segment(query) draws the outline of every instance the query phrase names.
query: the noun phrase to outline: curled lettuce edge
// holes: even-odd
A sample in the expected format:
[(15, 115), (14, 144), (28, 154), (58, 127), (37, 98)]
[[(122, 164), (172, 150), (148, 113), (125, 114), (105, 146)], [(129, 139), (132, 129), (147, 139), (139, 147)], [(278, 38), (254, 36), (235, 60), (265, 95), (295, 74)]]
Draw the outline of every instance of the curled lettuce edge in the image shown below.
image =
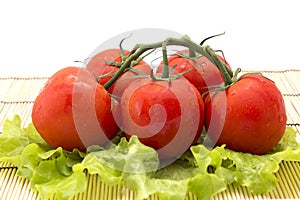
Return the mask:
[(39, 193), (40, 199), (48, 199), (54, 196), (60, 200), (70, 199), (78, 193), (86, 191), (87, 183), (86, 173), (99, 175), (102, 182), (111, 186), (119, 185), (136, 192), (136, 199), (144, 199), (156, 193), (160, 199), (185, 199), (186, 195), (190, 192), (200, 199), (208, 199), (226, 189), (228, 185), (233, 184), (237, 187), (245, 186), (254, 194), (261, 194), (269, 192), (275, 188), (278, 180), (274, 174), (279, 170), (281, 161), (293, 161), (300, 162), (300, 145), (296, 140), (297, 133), (292, 127), (287, 127), (284, 135), (281, 140), (268, 154), (259, 156), (246, 153), (237, 152), (227, 149), (224, 145), (216, 147), (210, 150), (201, 144), (193, 146), (180, 158), (165, 168), (160, 169), (157, 152), (153, 149), (140, 143), (136, 136), (131, 137), (129, 141), (123, 136), (117, 144), (113, 144), (107, 149), (97, 146), (92, 146), (85, 152), (81, 152), (75, 149), (71, 152), (66, 151), (61, 148), (53, 149), (42, 139), (31, 122), (26, 128), (21, 128), (21, 116), (15, 115), (12, 120), (5, 120), (0, 137), (0, 162), (8, 162), (17, 167), (17, 175), (30, 180), (32, 190)]

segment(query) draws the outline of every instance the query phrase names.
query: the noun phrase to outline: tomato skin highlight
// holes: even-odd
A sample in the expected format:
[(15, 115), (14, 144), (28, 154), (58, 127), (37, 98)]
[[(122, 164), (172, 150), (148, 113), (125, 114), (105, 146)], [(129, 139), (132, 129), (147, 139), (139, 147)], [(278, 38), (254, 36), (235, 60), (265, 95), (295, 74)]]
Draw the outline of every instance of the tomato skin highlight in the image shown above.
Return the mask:
[[(97, 122), (102, 129), (107, 139), (111, 139), (115, 136), (119, 129), (114, 120), (111, 111), (111, 100), (109, 94), (101, 85), (97, 83), (94, 77), (91, 73), (84, 69), (76, 67), (67, 67), (54, 74), (47, 82), (40, 92), (35, 101), (32, 112), (32, 120), (35, 127), (46, 142), (54, 148), (61, 147), (66, 150), (71, 151), (76, 148), (82, 151), (86, 151), (86, 143), (102, 145), (106, 145), (107, 141), (100, 141), (96, 139), (95, 134), (97, 130), (91, 130), (96, 126), (90, 126), (92, 123), (81, 124), (79, 123), (89, 120), (90, 112), (95, 112)], [(78, 132), (81, 126), (88, 126), (84, 128), (89, 131), (82, 133)], [(83, 143), (79, 134), (84, 134), (83, 138), (88, 142)], [(76, 109), (83, 110), (84, 112), (76, 112)], [(91, 102), (95, 103), (92, 105), (88, 104)], [(82, 118), (79, 121), (76, 117)]]
[[(135, 81), (125, 90), (121, 100), (122, 126), (127, 138), (129, 138), (133, 135), (137, 135), (140, 141), (144, 144), (158, 150), (160, 159), (166, 159), (175, 158), (185, 152), (191, 145), (196, 143), (201, 133), (204, 122), (204, 103), (197, 89), (185, 79), (182, 77), (171, 82), (163, 81), (156, 81), (149, 78), (139, 79)], [(186, 127), (184, 131), (182, 131), (182, 127)]]
[[(224, 82), (221, 73), (216, 66), (212, 63), (204, 56), (197, 58), (197, 61), (192, 60), (181, 56), (181, 54), (188, 56), (190, 52), (187, 50), (183, 50), (173, 55), (168, 58), (169, 68), (173, 68), (176, 64), (177, 66), (172, 74), (176, 74), (184, 72), (190, 69), (190, 71), (182, 75), (189, 81), (197, 88), (201, 95), (209, 91), (211, 86), (216, 86)], [(229, 64), (224, 60), (221, 56), (217, 55), (220, 60), (225, 63), (228, 68), (230, 68)], [(163, 62), (159, 64), (158, 72), (162, 72)]]
[[(218, 145), (226, 144), (226, 147), (232, 150), (260, 155), (265, 154), (273, 148), (279, 141), (283, 135), (285, 130), (287, 117), (283, 98), (279, 90), (273, 82), (260, 75), (246, 75), (231, 86), (225, 91), (226, 99), (222, 98), (220, 94), (216, 94), (210, 100), (207, 96), (206, 103), (206, 119), (205, 126), (208, 131), (209, 137)], [(214, 119), (211, 120), (212, 112), (220, 112), (220, 105), (226, 101), (226, 109), (225, 114), (217, 114)], [(224, 127), (221, 122), (224, 121)]]

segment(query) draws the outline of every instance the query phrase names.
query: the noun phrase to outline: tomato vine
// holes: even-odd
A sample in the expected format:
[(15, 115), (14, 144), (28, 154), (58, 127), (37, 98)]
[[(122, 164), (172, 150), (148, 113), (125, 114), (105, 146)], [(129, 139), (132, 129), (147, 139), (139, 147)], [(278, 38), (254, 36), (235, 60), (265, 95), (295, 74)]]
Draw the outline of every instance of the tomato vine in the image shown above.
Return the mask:
[(166, 47), (170, 45), (177, 45), (189, 48), (190, 52), (190, 56), (193, 57), (195, 52), (196, 52), (206, 57), (210, 61), (215, 64), (222, 73), (222, 75), (225, 80), (225, 84), (230, 84), (231, 82), (232, 73), (219, 59), (216, 55), (214, 50), (208, 46), (202, 46), (193, 42), (186, 34), (180, 38), (168, 38), (160, 42), (153, 43), (149, 44), (136, 44), (128, 56), (121, 65), (119, 69), (115, 74), (104, 86), (107, 90), (111, 86), (126, 69), (130, 67), (132, 62), (139, 59), (142, 54), (149, 50), (154, 50), (158, 48), (162, 48), (164, 66), (162, 76), (162, 78), (169, 79), (169, 72), (167, 56)]

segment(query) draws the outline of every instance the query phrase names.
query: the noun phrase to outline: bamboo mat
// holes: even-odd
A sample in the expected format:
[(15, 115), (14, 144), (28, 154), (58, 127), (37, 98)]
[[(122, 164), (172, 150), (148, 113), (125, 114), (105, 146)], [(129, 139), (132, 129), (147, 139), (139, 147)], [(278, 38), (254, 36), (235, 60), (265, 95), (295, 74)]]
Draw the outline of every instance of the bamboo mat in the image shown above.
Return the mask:
[[(49, 77), (0, 77), (0, 132), (3, 123), (6, 118), (11, 118), (16, 114), (21, 115), (23, 126), (31, 122), (31, 110), (35, 99), (40, 89)], [(282, 162), (280, 165), (280, 170), (275, 174), (279, 181), (276, 188), (272, 191), (263, 195), (253, 195), (247, 188), (243, 187), (236, 188), (231, 184), (227, 190), (216, 195), (213, 199), (300, 199), (300, 162)], [(292, 127), (300, 133), (300, 70), (288, 70), (284, 71), (267, 71), (261, 72), (267, 77), (273, 80), (281, 91), (285, 101), (288, 118), (287, 125)], [(31, 191), (29, 181), (16, 175), (17, 169), (8, 163), (0, 163), (0, 200), (39, 200), (38, 194)], [(117, 199), (128, 200), (135, 199), (135, 193), (123, 187), (118, 186), (112, 187), (106, 185), (102, 183), (97, 175), (91, 175), (87, 174), (88, 184), (86, 191), (75, 196), (73, 200), (113, 200)], [(196, 200), (196, 197), (188, 193), (186, 199), (191, 200)], [(154, 195), (149, 198), (151, 200), (158, 200), (158, 196)]]

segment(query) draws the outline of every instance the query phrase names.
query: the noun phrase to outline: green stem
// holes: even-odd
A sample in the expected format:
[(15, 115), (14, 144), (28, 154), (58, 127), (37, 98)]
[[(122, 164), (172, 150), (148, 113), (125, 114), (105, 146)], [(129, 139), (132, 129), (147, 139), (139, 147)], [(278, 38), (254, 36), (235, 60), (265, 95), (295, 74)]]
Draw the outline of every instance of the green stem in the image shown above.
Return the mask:
[(222, 33), (210, 36), (204, 39), (200, 42), (200, 44), (202, 47), (204, 43), (208, 40), (215, 37), (220, 36), (225, 34), (225, 32)]
[(189, 49), (189, 57), (191, 58), (195, 58), (196, 56), (195, 51), (194, 51), (191, 49)]
[[(145, 52), (149, 50), (154, 49), (161, 47), (163, 48), (163, 56), (167, 57), (166, 46), (170, 45), (174, 45), (183, 46), (189, 48), (189, 49), (198, 53), (208, 58), (209, 61), (216, 64), (221, 71), (224, 79), (226, 79), (225, 84), (231, 83), (231, 80), (227, 80), (227, 78), (224, 78), (227, 74), (229, 78), (231, 76), (226, 72), (222, 72), (224, 71), (222, 63), (216, 56), (213, 50), (212, 49), (208, 51), (206, 50), (201, 46), (197, 44), (190, 40), (188, 36), (187, 37), (186, 35), (181, 38), (168, 38), (162, 42), (158, 42), (150, 44), (137, 44), (131, 51), (129, 55), (125, 60), (120, 67), (120, 68), (115, 74), (104, 86), (107, 89), (113, 85), (114, 83), (118, 78), (124, 71), (125, 70), (131, 66), (131, 62), (137, 59)], [(167, 58), (164, 58), (164, 66), (168, 66), (167, 62)], [(169, 69), (167, 69), (164, 74), (168, 77), (170, 73), (166, 71), (168, 70), (169, 72)]]
[[(221, 52), (222, 56), (224, 59), (226, 65), (228, 64), (226, 59), (225, 56), (224, 52), (221, 50), (215, 50), (215, 52)], [(234, 76), (233, 72), (227, 67), (226, 67), (227, 71), (230, 75), (232, 78)]]
[(232, 80), (234, 82), (236, 82), (238, 79), (238, 73), (242, 72), (241, 71), (241, 68), (238, 68), (234, 73)]
[(169, 78), (170, 76), (169, 70), (168, 59), (167, 54), (167, 50), (166, 45), (167, 47), (168, 40), (165, 40), (162, 44), (162, 50), (163, 58), (163, 62), (164, 66), (163, 67), (162, 78)]
[(156, 43), (142, 45), (140, 44), (136, 45), (129, 55), (120, 67), (118, 71), (115, 74), (109, 81), (104, 84), (104, 88), (108, 90), (114, 83), (118, 78), (125, 70), (131, 66), (131, 62), (139, 58), (139, 56), (148, 50), (157, 48), (161, 46), (161, 42)]
[[(189, 48), (189, 58), (193, 58), (197, 56), (196, 55), (195, 51), (193, 51), (193, 50)], [(188, 35), (184, 35), (183, 38), (187, 39), (185, 40), (190, 40), (190, 37)]]
[(232, 83), (232, 76), (229, 72), (228, 74), (228, 69), (226, 65), (221, 61), (219, 59), (215, 53), (215, 52), (211, 47), (207, 46), (205, 46), (205, 49), (209, 55), (210, 56), (217, 67), (221, 72), (222, 76), (224, 80), (225, 86), (231, 85)]
[(125, 56), (124, 50), (122, 46), (122, 45), (124, 41), (132, 36), (132, 34), (130, 34), (130, 35), (122, 39), (119, 45), (121, 58), (123, 62), (126, 58), (126, 54)]

